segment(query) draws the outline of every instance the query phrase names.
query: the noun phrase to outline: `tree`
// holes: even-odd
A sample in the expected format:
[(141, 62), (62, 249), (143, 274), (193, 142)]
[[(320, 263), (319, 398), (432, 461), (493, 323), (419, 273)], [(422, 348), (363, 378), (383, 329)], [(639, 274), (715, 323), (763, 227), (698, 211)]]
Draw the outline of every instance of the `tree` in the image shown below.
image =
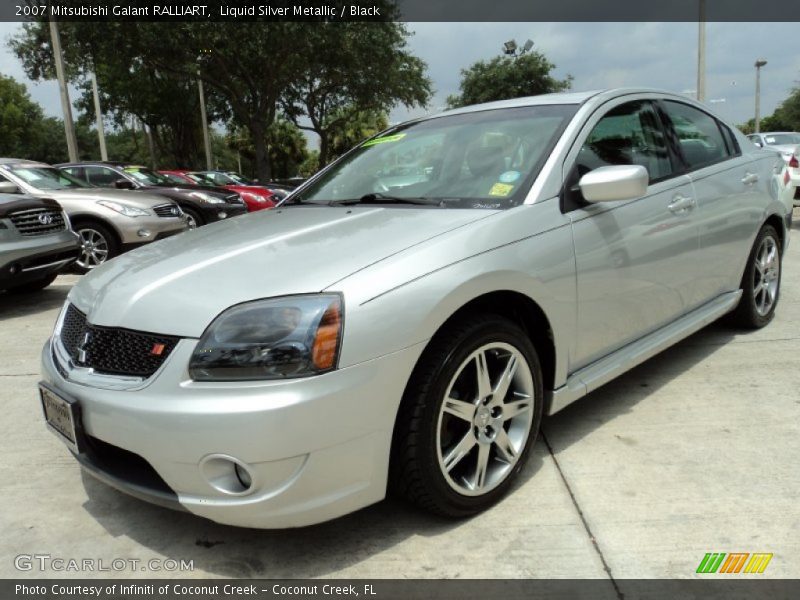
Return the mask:
[[(766, 115), (760, 119), (760, 131), (796, 131), (800, 130), (800, 87), (793, 90), (787, 99), (783, 101), (771, 115)], [(739, 129), (746, 134), (750, 134), (755, 132), (755, 119), (749, 119), (746, 123), (739, 125)]]
[[(31, 99), (24, 84), (19, 83), (12, 78), (0, 74), (0, 156), (20, 158), (50, 163), (66, 161), (68, 156), (64, 131), (63, 121), (54, 117), (45, 117), (40, 105)], [(76, 133), (79, 140), (79, 145), (84, 151), (81, 157), (86, 157), (85, 152), (94, 150), (97, 143), (92, 131), (86, 123), (76, 123)]]
[[(127, 23), (110, 23), (68, 22), (60, 24), (68, 75), (81, 91), (76, 106), (94, 120), (94, 104), (89, 76), (92, 71), (97, 75), (101, 103), (105, 113), (117, 127), (128, 127), (132, 117), (145, 124), (152, 133), (158, 155), (166, 156), (169, 163), (181, 167), (200, 166), (202, 150), (202, 130), (200, 121), (196, 78), (156, 69), (141, 59), (142, 42), (137, 28), (129, 28)], [(53, 59), (47, 22), (25, 24), (20, 34), (10, 40), (10, 46), (21, 60), (28, 76), (35, 80), (54, 78)], [(219, 114), (220, 97), (211, 90), (207, 95), (210, 118), (214, 120)], [(119, 155), (111, 154), (112, 158), (123, 159)]]
[(426, 105), (432, 94), (431, 83), (425, 74), (426, 64), (408, 52), (406, 46), (407, 30), (402, 23), (386, 22), (376, 23), (346, 22), (342, 23), (323, 23), (309, 27), (306, 32), (308, 48), (318, 58), (303, 72), (297, 73), (282, 100), (284, 110), (289, 118), (302, 129), (315, 132), (320, 138), (319, 163), (323, 167), (332, 157), (331, 144), (337, 135), (341, 140), (343, 131), (366, 114), (376, 114), (388, 111), (398, 103), (409, 107)]
[(515, 56), (499, 56), (488, 61), (479, 61), (468, 68), (461, 71), (460, 94), (447, 97), (447, 104), (451, 108), (492, 101), (570, 90), (572, 79), (571, 74), (562, 80), (554, 78), (550, 72), (557, 66), (547, 60), (543, 53), (534, 50)]
[(347, 117), (340, 119), (336, 113), (332, 116), (339, 124), (333, 131), (329, 150), (331, 159), (337, 158), (362, 141), (380, 132), (388, 127), (388, 118), (385, 112), (369, 111), (356, 111), (346, 106), (343, 111)]
[(32, 140), (37, 132), (42, 126), (43, 112), (40, 106), (31, 99), (24, 85), (17, 82), (12, 78), (0, 74), (0, 155), (14, 157), (26, 157), (32, 149)]

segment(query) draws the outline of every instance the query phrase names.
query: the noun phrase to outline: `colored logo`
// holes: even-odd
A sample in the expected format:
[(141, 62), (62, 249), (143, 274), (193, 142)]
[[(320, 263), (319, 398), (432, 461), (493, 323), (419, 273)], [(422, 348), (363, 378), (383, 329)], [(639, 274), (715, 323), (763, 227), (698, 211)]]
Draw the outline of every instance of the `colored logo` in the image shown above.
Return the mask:
[(695, 573), (708, 574), (729, 574), (748, 573), (759, 574), (764, 573), (773, 556), (773, 553), (706, 553), (697, 568)]
[(520, 175), (519, 171), (506, 171), (499, 176), (499, 181), (503, 183), (512, 183), (518, 179), (519, 179)]

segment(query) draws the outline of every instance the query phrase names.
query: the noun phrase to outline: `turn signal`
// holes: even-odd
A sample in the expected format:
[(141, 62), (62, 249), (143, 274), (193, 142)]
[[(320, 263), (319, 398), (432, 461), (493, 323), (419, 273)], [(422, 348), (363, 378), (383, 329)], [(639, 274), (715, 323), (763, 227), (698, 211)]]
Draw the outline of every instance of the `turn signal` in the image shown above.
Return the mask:
[(312, 360), (315, 366), (321, 370), (326, 370), (332, 368), (335, 362), (339, 343), (339, 338), (341, 330), (341, 306), (339, 301), (335, 300), (328, 308), (321, 318), (314, 341), (312, 351)]

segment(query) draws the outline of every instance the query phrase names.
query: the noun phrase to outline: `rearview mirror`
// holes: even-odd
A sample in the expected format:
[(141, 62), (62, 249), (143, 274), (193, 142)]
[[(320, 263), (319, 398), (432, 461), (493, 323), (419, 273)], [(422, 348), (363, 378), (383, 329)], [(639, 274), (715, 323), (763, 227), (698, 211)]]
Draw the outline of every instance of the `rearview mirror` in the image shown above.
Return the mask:
[(128, 180), (124, 179), (125, 178), (121, 178), (114, 181), (113, 186), (118, 189), (134, 189), (134, 184)]
[(591, 203), (608, 202), (638, 198), (646, 194), (649, 181), (649, 176), (646, 168), (639, 165), (615, 165), (595, 169), (582, 176), (579, 182), (579, 186), (585, 200)]
[(7, 194), (12, 194), (19, 193), (19, 189), (17, 185), (11, 182), (7, 181), (0, 181), (0, 193)]

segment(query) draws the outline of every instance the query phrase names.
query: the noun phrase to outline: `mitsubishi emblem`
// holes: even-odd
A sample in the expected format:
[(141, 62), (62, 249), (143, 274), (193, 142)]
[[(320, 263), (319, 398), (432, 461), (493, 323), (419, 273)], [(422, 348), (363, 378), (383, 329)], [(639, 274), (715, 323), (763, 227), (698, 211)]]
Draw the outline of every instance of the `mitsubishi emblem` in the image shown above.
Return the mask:
[(78, 354), (77, 361), (80, 364), (85, 364), (87, 360), (88, 347), (91, 341), (91, 332), (87, 331), (84, 335), (83, 339), (77, 347)]

